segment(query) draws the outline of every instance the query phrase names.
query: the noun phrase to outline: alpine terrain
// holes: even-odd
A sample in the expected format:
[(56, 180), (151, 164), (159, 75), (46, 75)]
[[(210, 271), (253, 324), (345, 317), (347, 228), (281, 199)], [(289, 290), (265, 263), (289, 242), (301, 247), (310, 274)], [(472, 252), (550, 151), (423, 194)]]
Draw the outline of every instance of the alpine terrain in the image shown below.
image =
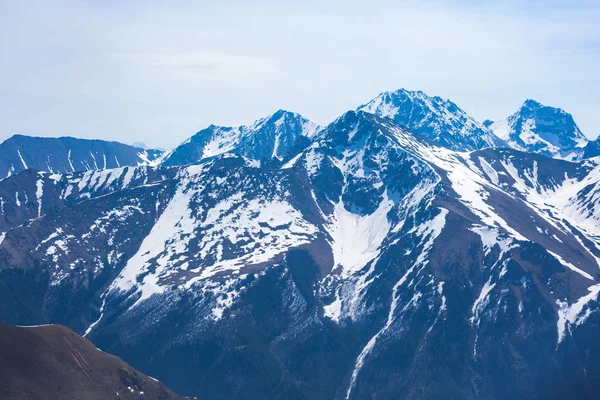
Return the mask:
[(486, 121), (485, 124), (499, 137), (506, 141), (511, 147), (522, 151), (538, 153), (552, 157), (573, 160), (581, 158), (588, 141), (576, 124), (570, 114), (560, 109), (542, 105), (538, 102), (533, 100), (527, 100), (516, 113), (501, 121), (496, 122)]
[[(281, 111), (243, 127), (207, 127), (157, 161), (116, 166), (101, 161), (83, 166), (45, 168), (46, 154), (38, 153), (22, 172), (15, 171), (0, 182), (0, 320), (17, 325), (63, 324), (183, 395), (214, 399), (532, 399), (599, 398), (600, 388), (600, 161), (568, 113), (529, 100), (507, 121), (479, 123), (452, 102), (416, 91), (387, 92), (322, 127), (293, 112)], [(73, 150), (67, 160), (88, 155)]]

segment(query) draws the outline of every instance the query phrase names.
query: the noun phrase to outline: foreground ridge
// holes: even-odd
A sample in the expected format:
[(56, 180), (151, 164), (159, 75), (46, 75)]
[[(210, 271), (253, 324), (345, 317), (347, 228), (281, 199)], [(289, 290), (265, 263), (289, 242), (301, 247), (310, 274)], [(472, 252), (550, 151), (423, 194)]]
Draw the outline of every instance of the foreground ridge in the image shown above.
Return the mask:
[(90, 342), (82, 338), (67, 328), (59, 325), (52, 325), (25, 327), (16, 327), (0, 323), (0, 395), (5, 399), (36, 398), (51, 399), (82, 398), (93, 400), (110, 398), (129, 399), (182, 399), (156, 380), (140, 373), (119, 359), (98, 349)]

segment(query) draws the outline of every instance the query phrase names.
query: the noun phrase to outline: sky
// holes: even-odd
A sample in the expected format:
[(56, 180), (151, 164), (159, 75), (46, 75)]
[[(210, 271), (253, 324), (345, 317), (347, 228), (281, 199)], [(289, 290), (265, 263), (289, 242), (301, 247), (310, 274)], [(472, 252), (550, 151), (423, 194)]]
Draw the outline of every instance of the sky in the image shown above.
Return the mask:
[(584, 134), (593, 139), (600, 134), (600, 1), (513, 0), (403, 1), (311, 0), (293, 1), (255, 0), (184, 1), (84, 0), (24, 1), (0, 0), (0, 141), (16, 133), (38, 136), (69, 136), (115, 140), (127, 143), (140, 141), (154, 147), (171, 148), (210, 124), (233, 126), (251, 123), (280, 109), (292, 110), (324, 126), (346, 111), (369, 101), (382, 91), (404, 88), (448, 98), (479, 120), (501, 120), (516, 111), (526, 98), (570, 111)]

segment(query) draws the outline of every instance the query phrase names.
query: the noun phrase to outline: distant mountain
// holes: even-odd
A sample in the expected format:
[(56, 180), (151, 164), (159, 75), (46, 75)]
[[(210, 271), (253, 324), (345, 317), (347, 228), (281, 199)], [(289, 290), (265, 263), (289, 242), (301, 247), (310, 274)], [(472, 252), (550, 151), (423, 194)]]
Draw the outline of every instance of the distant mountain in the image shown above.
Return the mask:
[(511, 147), (518, 150), (533, 153), (542, 154), (550, 157), (573, 160), (581, 158), (588, 141), (578, 127), (570, 114), (558, 108), (545, 106), (534, 100), (526, 100), (518, 111), (504, 120), (491, 123), (486, 123), (496, 136), (503, 140)]
[(248, 126), (232, 127), (220, 127), (212, 125), (205, 129), (200, 131), (167, 155), (163, 161), (163, 165), (188, 165), (204, 159), (226, 153), (236, 154), (256, 161), (265, 160), (282, 160), (289, 157), (297, 145), (299, 140), (303, 138), (308, 142), (320, 127), (298, 114), (284, 110), (280, 110), (265, 118), (257, 120), (254, 124)]
[(420, 91), (410, 91), (401, 89), (393, 92), (384, 92), (366, 104), (359, 107), (358, 110), (365, 111), (383, 117), (389, 118), (412, 132), (423, 136), (444, 147), (459, 151), (468, 151), (505, 145), (502, 141), (492, 134), (481, 124), (475, 120), (451, 101), (437, 97), (431, 97)]
[(53, 138), (33, 137), (21, 135), (15, 135), (0, 144), (0, 179), (10, 176), (29, 168), (52, 173), (65, 173), (97, 169), (115, 168), (125, 166), (135, 166), (150, 163), (157, 160), (163, 152), (159, 150), (144, 149), (119, 143), (100, 140), (91, 140), (68, 137)]
[(590, 158), (600, 156), (600, 136), (593, 141), (589, 141), (584, 149), (583, 153), (582, 158)]
[(116, 357), (97, 349), (95, 345), (65, 327), (58, 325), (52, 325), (32, 327), (15, 327), (0, 322), (0, 399), (36, 399), (53, 400), (76, 399), (96, 400), (115, 399), (136, 399), (174, 400), (183, 399), (156, 380), (144, 375)]

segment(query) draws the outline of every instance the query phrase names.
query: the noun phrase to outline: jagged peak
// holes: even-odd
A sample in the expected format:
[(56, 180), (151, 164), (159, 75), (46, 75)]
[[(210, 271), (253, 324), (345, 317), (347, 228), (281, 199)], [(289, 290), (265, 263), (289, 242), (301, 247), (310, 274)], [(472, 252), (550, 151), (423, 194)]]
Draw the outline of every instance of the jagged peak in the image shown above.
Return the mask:
[(404, 88), (400, 88), (392, 91), (385, 91), (380, 93), (367, 103), (360, 106), (359, 109), (364, 107), (378, 99), (384, 99), (397, 98), (408, 99), (413, 100), (418, 99), (422, 100), (428, 98), (434, 98), (419, 90), (409, 90)]
[(328, 142), (332, 142), (337, 145), (345, 145), (351, 142), (356, 143), (374, 135), (379, 135), (388, 131), (392, 127), (404, 130), (402, 127), (391, 120), (366, 111), (358, 110), (349, 110), (338, 117), (323, 129), (319, 134), (319, 139)]
[(246, 156), (257, 160), (267, 158), (281, 158), (288, 149), (294, 146), (300, 136), (311, 138), (321, 127), (296, 112), (280, 109), (267, 116), (259, 119), (250, 124), (234, 127), (218, 126), (213, 124), (195, 134), (173, 150), (165, 159), (165, 165), (185, 165), (196, 162), (202, 159), (230, 152)]
[(384, 92), (366, 104), (357, 109), (370, 112), (382, 117), (388, 118), (393, 120), (410, 131), (425, 137), (447, 148), (462, 151), (467, 151), (489, 147), (497, 147), (505, 144), (496, 137), (484, 126), (451, 101), (438, 96), (430, 96), (422, 91), (411, 91), (403, 88), (392, 92)]
[(393, 91), (386, 91), (381, 93), (373, 99), (389, 97), (406, 98), (413, 100), (420, 100), (424, 101), (428, 100), (440, 104), (450, 105), (457, 106), (450, 100), (436, 95), (432, 96), (426, 93), (421, 90), (410, 90), (405, 88), (401, 88)]
[(360, 110), (349, 110), (345, 112), (328, 125), (326, 126), (325, 130), (330, 130), (345, 125), (354, 128), (359, 124), (364, 121), (372, 121), (379, 120), (382, 118), (371, 112), (358, 109)]
[(471, 123), (477, 126), (481, 126), (481, 124), (471, 117), (463, 110), (450, 100), (437, 96), (431, 96), (420, 90), (414, 91), (401, 88), (395, 91), (389, 91), (383, 92), (367, 103), (358, 107), (358, 110), (366, 110), (381, 116), (390, 117), (385, 114), (392, 114), (400, 111), (400, 108), (394, 109), (379, 110), (385, 103), (390, 109), (390, 103), (395, 105), (404, 107), (405, 102), (411, 105), (409, 107), (420, 107), (426, 109), (435, 115), (442, 116), (446, 114), (455, 114), (470, 120)]
[(567, 112), (563, 109), (558, 107), (549, 106), (542, 103), (536, 100), (530, 99), (526, 99), (522, 105), (519, 109), (516, 114), (522, 114), (527, 112), (531, 112), (533, 113), (541, 111), (557, 113), (565, 116), (571, 119), (573, 119), (571, 114)]
[(309, 121), (301, 115), (297, 113), (282, 109), (280, 109), (265, 117), (258, 119), (248, 126), (251, 129), (258, 129), (265, 125), (273, 123), (274, 124), (281, 123), (288, 119), (295, 119), (301, 122)]
[(264, 117), (260, 118), (249, 124), (245, 124), (238, 126), (211, 124), (205, 128), (200, 130), (194, 135), (191, 137), (207, 132), (220, 130), (227, 131), (237, 129), (241, 131), (248, 130), (257, 130), (269, 123), (274, 123), (283, 118), (295, 118), (302, 121), (311, 122), (309, 120), (298, 113), (282, 109), (280, 109)]
[(532, 109), (536, 108), (540, 108), (544, 107), (544, 105), (536, 100), (532, 99), (526, 99), (521, 107), (522, 108), (528, 108)]
[(576, 136), (583, 136), (580, 131), (575, 122), (571, 114), (561, 108), (545, 105), (535, 100), (527, 99), (515, 114), (516, 115), (522, 115), (531, 117), (535, 118), (535, 114), (541, 113), (544, 115), (558, 115), (562, 117), (566, 118), (566, 122), (573, 125), (575, 130)]
[(504, 120), (494, 122), (489, 127), (495, 135), (505, 140), (510, 147), (522, 151), (541, 154), (551, 157), (572, 160), (580, 159), (584, 153), (583, 148), (587, 146), (588, 140), (578, 127), (572, 115), (560, 108), (545, 105), (536, 100), (527, 99), (517, 111)]

